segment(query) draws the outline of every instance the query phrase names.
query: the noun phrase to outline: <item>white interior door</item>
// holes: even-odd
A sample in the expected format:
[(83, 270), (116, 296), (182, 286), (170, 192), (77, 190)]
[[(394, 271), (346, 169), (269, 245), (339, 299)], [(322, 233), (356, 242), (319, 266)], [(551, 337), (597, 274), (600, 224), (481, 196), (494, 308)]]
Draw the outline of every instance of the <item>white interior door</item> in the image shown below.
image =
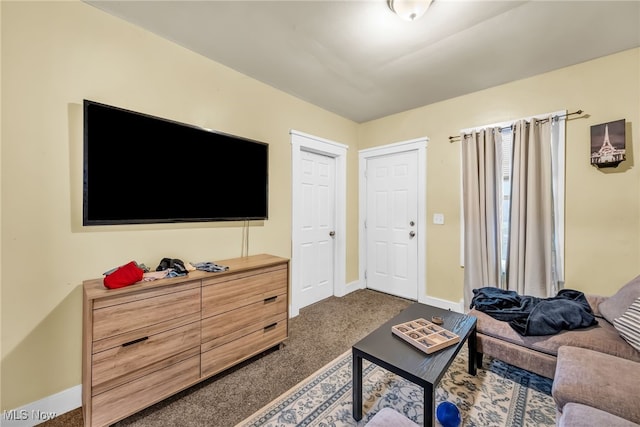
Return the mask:
[(376, 290), (414, 300), (418, 300), (418, 241), (416, 237), (419, 232), (418, 225), (418, 151), (408, 151), (399, 153), (369, 158), (366, 167), (366, 275), (367, 287)]
[(300, 289), (300, 300), (299, 309), (333, 295), (334, 289), (335, 215), (336, 209), (335, 203), (336, 197), (335, 180), (335, 158), (307, 151), (302, 151), (300, 160), (301, 182), (300, 200), (293, 202), (301, 204), (301, 214), (299, 234), (300, 240), (299, 278), (297, 282)]

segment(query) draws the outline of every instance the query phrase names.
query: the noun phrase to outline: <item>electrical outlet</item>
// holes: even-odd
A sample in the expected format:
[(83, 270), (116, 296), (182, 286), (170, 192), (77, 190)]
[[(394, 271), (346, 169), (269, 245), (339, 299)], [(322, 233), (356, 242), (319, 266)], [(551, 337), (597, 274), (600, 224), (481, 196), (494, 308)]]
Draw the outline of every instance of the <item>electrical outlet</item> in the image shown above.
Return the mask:
[(444, 214), (440, 213), (435, 213), (433, 216), (433, 222), (434, 224), (443, 225), (444, 223)]

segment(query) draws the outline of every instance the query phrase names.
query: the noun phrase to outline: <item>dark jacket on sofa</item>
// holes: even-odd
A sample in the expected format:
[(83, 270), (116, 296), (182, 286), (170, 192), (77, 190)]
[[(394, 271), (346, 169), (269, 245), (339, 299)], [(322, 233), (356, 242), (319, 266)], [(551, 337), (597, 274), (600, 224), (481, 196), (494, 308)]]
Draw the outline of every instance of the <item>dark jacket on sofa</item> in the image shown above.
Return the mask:
[(543, 298), (519, 295), (515, 292), (492, 287), (484, 287), (473, 290), (474, 295), (471, 302), (470, 308), (475, 308), (499, 320), (508, 322), (513, 329), (522, 335), (550, 335), (565, 330), (584, 328), (595, 325), (597, 321), (586, 298), (582, 292), (569, 289), (562, 289), (555, 297)]

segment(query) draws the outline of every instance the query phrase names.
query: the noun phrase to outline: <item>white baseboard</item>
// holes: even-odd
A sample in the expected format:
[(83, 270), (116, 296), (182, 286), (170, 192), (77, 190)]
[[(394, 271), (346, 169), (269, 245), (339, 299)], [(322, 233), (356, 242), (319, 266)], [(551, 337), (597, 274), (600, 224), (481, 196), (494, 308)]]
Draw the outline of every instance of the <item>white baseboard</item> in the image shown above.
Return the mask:
[(290, 319), (298, 316), (299, 314), (299, 309), (295, 308), (291, 305), (289, 305), (289, 317)]
[(2, 411), (0, 422), (1, 427), (30, 427), (52, 419), (62, 414), (82, 406), (82, 386), (78, 385), (15, 409)]
[(360, 289), (364, 289), (364, 285), (363, 287), (358, 280), (352, 282), (344, 284), (343, 286), (338, 287), (335, 291), (334, 296), (338, 297), (342, 297), (356, 290)]
[(344, 290), (344, 294), (340, 296), (344, 296), (348, 294), (357, 290), (363, 289), (365, 288), (361, 283), (360, 281), (356, 280), (345, 285)]
[(429, 305), (443, 309), (448, 310), (454, 311), (460, 313), (465, 313), (463, 300), (460, 300), (458, 303), (425, 295), (418, 302)]
[[(334, 291), (334, 296), (339, 297), (343, 297), (346, 295), (359, 289), (364, 289), (364, 286), (361, 285), (359, 281), (355, 281), (348, 283), (343, 286), (336, 287)], [(293, 318), (299, 315), (299, 310), (290, 305), (289, 310), (289, 318)]]

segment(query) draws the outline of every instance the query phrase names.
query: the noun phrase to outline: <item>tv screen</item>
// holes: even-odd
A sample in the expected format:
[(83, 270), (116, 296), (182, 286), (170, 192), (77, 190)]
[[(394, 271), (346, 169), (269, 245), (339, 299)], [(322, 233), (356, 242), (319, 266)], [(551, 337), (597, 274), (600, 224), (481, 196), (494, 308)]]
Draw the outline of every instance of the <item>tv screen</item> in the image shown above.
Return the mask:
[(249, 220), (263, 220), (268, 218), (268, 144), (176, 122), (84, 99), (84, 169), (83, 192), (83, 225), (94, 225)]

